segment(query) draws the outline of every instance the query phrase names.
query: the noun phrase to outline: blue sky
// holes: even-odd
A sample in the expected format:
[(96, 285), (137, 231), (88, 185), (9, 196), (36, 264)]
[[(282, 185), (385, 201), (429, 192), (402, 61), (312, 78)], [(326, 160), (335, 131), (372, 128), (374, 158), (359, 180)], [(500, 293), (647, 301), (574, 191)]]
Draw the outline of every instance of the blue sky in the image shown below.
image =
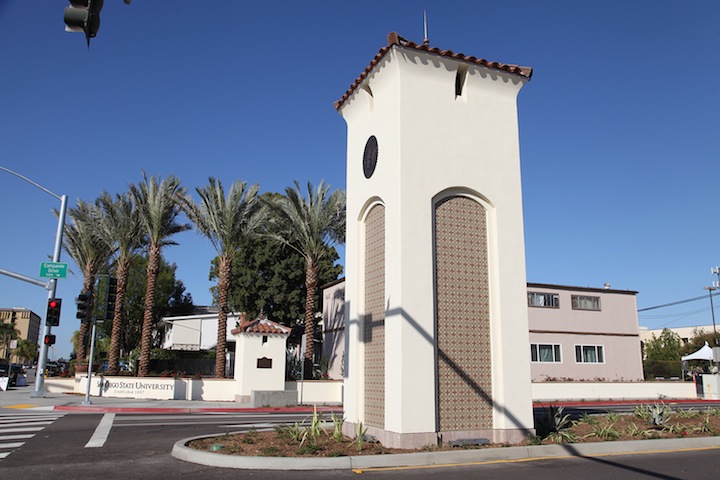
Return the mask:
[[(101, 191), (120, 192), (141, 179), (141, 169), (159, 176), (177, 175), (191, 192), (214, 175), (228, 185), (237, 179), (260, 183), (262, 191), (281, 191), (295, 179), (345, 188), (346, 126), (332, 106), (385, 43), (390, 30), (421, 43), (423, 10), (427, 10), (431, 45), (495, 61), (533, 66), (535, 75), (518, 96), (528, 281), (559, 284), (636, 290), (639, 309), (701, 295), (714, 278), (709, 269), (720, 262), (720, 226), (717, 221), (720, 138), (720, 61), (720, 1), (537, 1), (493, 2), (460, 1), (266, 2), (217, 1), (206, 4), (181, 0), (170, 2), (105, 0), (101, 29), (88, 52), (83, 35), (63, 32), (63, 2), (0, 1), (0, 165), (20, 173), (61, 195), (93, 201)], [(40, 263), (51, 257), (59, 201), (7, 173), (0, 172), (0, 268), (38, 278)], [(210, 303), (208, 272), (214, 249), (193, 231), (176, 236), (180, 245), (166, 248), (165, 257), (178, 265), (178, 274), (197, 304)], [(709, 301), (699, 301), (640, 314), (640, 324), (650, 327), (710, 324)], [(25, 306), (44, 316), (47, 294), (42, 288), (0, 275), (0, 306)], [(55, 357), (69, 355), (71, 332), (77, 328), (72, 299), (80, 292), (81, 278), (70, 276), (59, 283), (57, 295), (65, 300)]]

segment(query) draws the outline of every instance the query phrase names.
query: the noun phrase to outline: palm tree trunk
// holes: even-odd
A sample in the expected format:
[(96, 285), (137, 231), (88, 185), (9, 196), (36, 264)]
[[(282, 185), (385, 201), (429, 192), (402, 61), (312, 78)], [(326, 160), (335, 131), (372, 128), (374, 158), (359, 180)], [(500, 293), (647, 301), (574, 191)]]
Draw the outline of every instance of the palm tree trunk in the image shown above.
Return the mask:
[(319, 264), (315, 260), (306, 262), (306, 280), (305, 284), (306, 288), (305, 315), (305, 332), (306, 338), (304, 364), (305, 362), (305, 379), (312, 379), (313, 375), (312, 369), (313, 365), (314, 343), (314, 323), (315, 301), (315, 294), (319, 272)]
[(225, 378), (226, 359), (225, 356), (226, 351), (227, 327), (228, 297), (229, 292), (232, 258), (231, 254), (227, 256), (221, 256), (219, 264), (218, 293), (218, 305), (219, 307), (216, 351), (215, 378)]
[(148, 253), (147, 276), (147, 281), (144, 310), (143, 323), (141, 337), (141, 353), (139, 361), (138, 374), (141, 378), (149, 375), (149, 369), (150, 353), (152, 345), (152, 333), (154, 320), (153, 313), (155, 303), (156, 287), (160, 257), (160, 247), (157, 245), (150, 245)]
[(116, 288), (116, 301), (113, 314), (111, 340), (110, 348), (108, 358), (108, 375), (117, 375), (119, 370), (119, 356), (123, 322), (123, 307), (127, 286), (128, 274), (130, 266), (130, 261), (128, 257), (123, 257), (118, 260), (116, 268), (117, 285)]

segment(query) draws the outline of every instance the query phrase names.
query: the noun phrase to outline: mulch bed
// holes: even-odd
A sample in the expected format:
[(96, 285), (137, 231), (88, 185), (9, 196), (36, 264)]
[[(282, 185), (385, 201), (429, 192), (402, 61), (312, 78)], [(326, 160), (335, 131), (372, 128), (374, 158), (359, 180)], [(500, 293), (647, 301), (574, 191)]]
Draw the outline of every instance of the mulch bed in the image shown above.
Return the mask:
[[(195, 440), (187, 444), (190, 448), (217, 453), (232, 455), (281, 457), (327, 457), (411, 453), (421, 451), (437, 451), (461, 448), (485, 448), (508, 447), (508, 444), (492, 444), (479, 447), (475, 446), (452, 447), (448, 445), (430, 446), (417, 450), (388, 448), (376, 442), (365, 441), (360, 445), (353, 439), (344, 436), (339, 440), (333, 438), (333, 429), (322, 430), (314, 439), (308, 435), (302, 442), (291, 434), (289, 426), (270, 431), (251, 431), (244, 433), (230, 433), (210, 438)], [(668, 438), (704, 437), (720, 435), (720, 409), (684, 412), (668, 410), (668, 414), (661, 425), (654, 425), (652, 420), (635, 414), (624, 414), (610, 413), (603, 415), (585, 416), (568, 423), (558, 431), (550, 433), (542, 437), (530, 438), (520, 445), (531, 445), (561, 443), (580, 443)]]

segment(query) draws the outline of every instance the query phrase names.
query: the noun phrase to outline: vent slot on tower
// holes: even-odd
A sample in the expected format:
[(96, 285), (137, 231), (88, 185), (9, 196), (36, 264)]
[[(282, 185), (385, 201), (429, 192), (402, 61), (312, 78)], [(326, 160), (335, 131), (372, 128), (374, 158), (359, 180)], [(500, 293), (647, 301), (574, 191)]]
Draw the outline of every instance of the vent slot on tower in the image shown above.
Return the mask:
[(361, 85), (362, 92), (363, 90), (367, 95), (369, 110), (371, 112), (373, 111), (373, 107), (374, 97), (373, 92), (369, 85), (369, 82), (366, 82)]
[(468, 70), (468, 66), (465, 64), (459, 64), (456, 74), (455, 83), (455, 97), (458, 98), (463, 96), (465, 89), (466, 82)]

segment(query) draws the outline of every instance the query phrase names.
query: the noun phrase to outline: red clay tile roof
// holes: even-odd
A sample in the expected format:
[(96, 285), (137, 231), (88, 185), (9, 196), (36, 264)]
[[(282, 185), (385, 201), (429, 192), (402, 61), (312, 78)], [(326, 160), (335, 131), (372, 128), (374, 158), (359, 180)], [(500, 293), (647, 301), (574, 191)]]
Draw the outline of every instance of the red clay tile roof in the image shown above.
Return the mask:
[(519, 75), (530, 79), (532, 75), (532, 67), (494, 62), (472, 56), (467, 56), (461, 53), (455, 53), (450, 50), (441, 50), (435, 47), (431, 47), (427, 44), (418, 44), (402, 37), (395, 32), (388, 33), (388, 45), (382, 48), (376, 56), (345, 93), (342, 98), (334, 103), (335, 108), (339, 110), (345, 102), (370, 72), (380, 61), (393, 45), (424, 51), (451, 58)]
[(281, 334), (288, 334), (292, 331), (290, 328), (269, 320), (264, 315), (252, 321), (245, 321), (245, 316), (244, 312), (241, 316), (241, 322), (239, 327), (232, 330), (231, 334), (235, 335), (241, 333)]

